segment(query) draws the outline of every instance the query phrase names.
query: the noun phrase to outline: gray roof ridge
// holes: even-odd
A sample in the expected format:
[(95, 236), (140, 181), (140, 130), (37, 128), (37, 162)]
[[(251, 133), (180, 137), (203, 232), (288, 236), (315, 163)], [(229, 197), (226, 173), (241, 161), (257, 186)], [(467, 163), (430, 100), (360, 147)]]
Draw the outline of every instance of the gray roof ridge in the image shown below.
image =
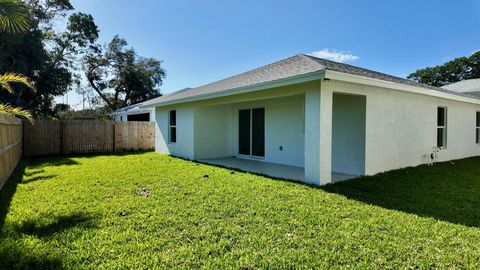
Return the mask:
[[(327, 66), (323, 65), (317, 61), (313, 60), (315, 59), (312, 59), (317, 57), (313, 57), (307, 54), (301, 53), (299, 53), (296, 55), (295, 56), (301, 57), (308, 60), (309, 61), (319, 66), (320, 69), (326, 69), (326, 67)], [(330, 61), (325, 59), (320, 58), (316, 58), (318, 59), (321, 59), (323, 60)], [(331, 62), (333, 62), (332, 60)]]
[[(312, 59), (316, 59), (327, 62), (331, 63), (333, 65), (339, 65), (352, 68), (355, 69), (364, 71), (370, 73), (374, 73), (382, 76), (389, 77), (393, 79), (400, 80), (407, 82), (416, 84), (419, 88), (420, 87), (437, 90), (444, 90), (442, 88), (423, 83), (418, 82), (409, 79), (396, 76), (381, 72), (349, 64), (337, 62), (330, 60), (313, 56), (304, 54), (304, 56), (305, 56)], [(330, 68), (326, 67), (327, 71)]]

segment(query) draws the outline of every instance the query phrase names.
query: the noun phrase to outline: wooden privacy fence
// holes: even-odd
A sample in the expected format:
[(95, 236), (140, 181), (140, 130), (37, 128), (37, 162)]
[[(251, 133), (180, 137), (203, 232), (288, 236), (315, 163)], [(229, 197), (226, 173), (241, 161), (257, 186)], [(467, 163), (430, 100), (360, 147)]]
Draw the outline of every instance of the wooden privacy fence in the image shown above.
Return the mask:
[(153, 122), (124, 122), (104, 121), (82, 120), (64, 120), (60, 121), (48, 120), (37, 120), (34, 125), (25, 124), (24, 129), (24, 156), (35, 156), (57, 154), (84, 153), (105, 152), (133, 150), (150, 150), (154, 148), (155, 142), (155, 127)]
[(0, 113), (0, 190), (14, 169), (16, 165), (21, 157), (22, 153), (22, 120)]

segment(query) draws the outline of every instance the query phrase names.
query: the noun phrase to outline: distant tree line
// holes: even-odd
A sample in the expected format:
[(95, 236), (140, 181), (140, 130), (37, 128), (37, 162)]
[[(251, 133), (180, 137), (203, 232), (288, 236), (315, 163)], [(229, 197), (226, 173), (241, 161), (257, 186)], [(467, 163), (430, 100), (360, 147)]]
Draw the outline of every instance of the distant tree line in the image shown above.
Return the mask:
[(440, 87), (449, 84), (468, 79), (473, 79), (480, 78), (480, 50), (467, 57), (460, 57), (440, 65), (417, 70), (413, 73), (409, 74), (407, 78), (411, 79), (418, 82)]

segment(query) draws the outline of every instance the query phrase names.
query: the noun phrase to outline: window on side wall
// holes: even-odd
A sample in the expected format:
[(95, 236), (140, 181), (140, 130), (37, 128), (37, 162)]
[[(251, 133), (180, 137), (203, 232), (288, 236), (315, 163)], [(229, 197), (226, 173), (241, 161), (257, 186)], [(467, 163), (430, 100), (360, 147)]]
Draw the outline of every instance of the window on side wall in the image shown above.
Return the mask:
[(447, 145), (447, 108), (445, 107), (438, 107), (437, 110), (437, 147), (440, 149), (446, 149)]
[(172, 143), (176, 143), (176, 136), (177, 138), (176, 129), (176, 112), (177, 111), (173, 110), (169, 112), (169, 142)]
[(477, 111), (476, 114), (476, 144), (480, 144), (480, 111)]

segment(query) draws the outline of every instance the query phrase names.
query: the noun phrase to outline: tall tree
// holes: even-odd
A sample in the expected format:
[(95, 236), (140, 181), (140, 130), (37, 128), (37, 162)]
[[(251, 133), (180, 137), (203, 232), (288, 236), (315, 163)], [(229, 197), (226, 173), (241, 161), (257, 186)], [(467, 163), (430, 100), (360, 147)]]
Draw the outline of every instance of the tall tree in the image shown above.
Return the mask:
[[(0, 73), (11, 72), (23, 74), (29, 77), (36, 86), (37, 92), (30, 91), (25, 87), (18, 87), (14, 93), (0, 92), (0, 101), (31, 110), (37, 116), (49, 116), (55, 113), (53, 102), (54, 97), (66, 93), (71, 87), (76, 76), (75, 67), (76, 59), (91, 45), (98, 39), (98, 30), (91, 15), (79, 13), (72, 13), (73, 7), (68, 0), (26, 0), (25, 3), (31, 16), (29, 30), (21, 35), (14, 35), (4, 32), (0, 32)], [(68, 17), (67, 28), (62, 32), (55, 31), (54, 22), (63, 17)]]
[(108, 45), (92, 47), (90, 51), (84, 58), (85, 75), (90, 85), (95, 91), (104, 101), (112, 111), (122, 107), (160, 96), (160, 87), (166, 75), (166, 71), (161, 66), (161, 61), (151, 58), (144, 58), (138, 55), (133, 48), (127, 48), (127, 42), (116, 35)]
[(469, 79), (480, 78), (480, 50), (468, 57), (460, 57), (441, 65), (420, 69), (407, 76), (407, 78), (423, 83), (439, 87), (463, 80)]

